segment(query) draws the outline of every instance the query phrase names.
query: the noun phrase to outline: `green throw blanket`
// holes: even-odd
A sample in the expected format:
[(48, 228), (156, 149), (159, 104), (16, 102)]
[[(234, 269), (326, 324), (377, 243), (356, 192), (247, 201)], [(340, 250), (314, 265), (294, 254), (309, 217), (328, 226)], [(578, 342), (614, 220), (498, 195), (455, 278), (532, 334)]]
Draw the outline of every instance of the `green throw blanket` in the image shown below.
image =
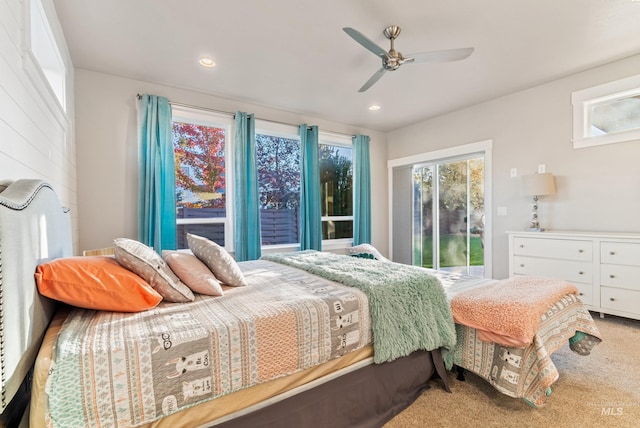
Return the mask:
[[(453, 320), (444, 290), (438, 279), (418, 267), (307, 250), (293, 253), (264, 255), (262, 259), (295, 267), (339, 283), (360, 289), (368, 296), (371, 316), (375, 364), (390, 361), (409, 354), (417, 350), (431, 350), (442, 348), (452, 351), (456, 342), (456, 334)], [(445, 352), (445, 365), (450, 369), (452, 364), (452, 352)]]

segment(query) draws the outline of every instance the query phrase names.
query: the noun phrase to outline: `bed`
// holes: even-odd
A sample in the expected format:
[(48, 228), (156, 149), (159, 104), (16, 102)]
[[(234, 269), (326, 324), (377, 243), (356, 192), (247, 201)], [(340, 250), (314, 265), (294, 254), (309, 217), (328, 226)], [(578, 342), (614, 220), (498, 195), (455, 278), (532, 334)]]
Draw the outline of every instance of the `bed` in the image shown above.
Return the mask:
[[(454, 324), (448, 306), (451, 298), (467, 289), (484, 286), (486, 280), (438, 272), (436, 277), (419, 268), (403, 268), (373, 260), (340, 256), (356, 266), (369, 265), (376, 273), (370, 276), (383, 278), (386, 270), (409, 276), (411, 282), (435, 277), (419, 287), (439, 287), (441, 292), (428, 298), (407, 287), (411, 305), (400, 299), (404, 284), (387, 288), (382, 295), (371, 294), (368, 284), (343, 284), (340, 277), (345, 268), (333, 268), (333, 273), (318, 277), (317, 264), (305, 269), (298, 259), (277, 260), (278, 256), (238, 264), (250, 287), (225, 287), (224, 299), (197, 295), (191, 303), (161, 303), (146, 312), (126, 313), (90, 310), (59, 304), (38, 294), (32, 273), (41, 265), (68, 259), (72, 252), (69, 212), (60, 206), (52, 187), (39, 180), (20, 180), (0, 186), (0, 269), (0, 284), (2, 340), (2, 418), (12, 422), (30, 396), (30, 426), (151, 426), (155, 427), (240, 426), (380, 426), (411, 403), (434, 381), (448, 390), (448, 376), (443, 370), (453, 364), (478, 373), (506, 394), (527, 399), (532, 405), (541, 406), (558, 374), (547, 356), (578, 333), (584, 354), (600, 339), (587, 311), (577, 300), (553, 316), (546, 316), (531, 347), (513, 349), (482, 341), (472, 328)], [(414, 324), (413, 336), (400, 343), (385, 341), (398, 335), (398, 325)], [(209, 345), (222, 342), (239, 354), (225, 357)], [(286, 291), (295, 289), (308, 297), (303, 304), (292, 300)], [(143, 330), (145, 339), (126, 343), (125, 336)], [(234, 312), (239, 322), (233, 326), (220, 314)], [(520, 366), (521, 370), (510, 369), (500, 368), (500, 359)], [(255, 330), (267, 331), (267, 338), (256, 344)], [(156, 385), (151, 373), (161, 373), (165, 383)], [(405, 322), (403, 305), (417, 321)], [(266, 325), (266, 319), (275, 319), (284, 329)], [(294, 341), (298, 349), (284, 352), (284, 345)], [(256, 349), (263, 357), (259, 364), (249, 350)], [(247, 316), (253, 312), (264, 315), (259, 322)], [(72, 357), (79, 348), (86, 351), (83, 357)], [(283, 313), (283, 300), (294, 312)], [(222, 329), (202, 324), (209, 320)], [(143, 393), (151, 388), (151, 398)]]
[[(524, 335), (530, 339), (525, 342), (516, 340), (514, 335), (500, 336), (490, 329), (489, 334), (472, 323), (464, 324), (468, 319), (458, 320), (455, 305), (453, 309), (456, 325), (457, 341), (452, 362), (458, 370), (458, 380), (464, 380), (464, 370), (472, 372), (484, 379), (500, 392), (511, 397), (522, 399), (533, 407), (543, 407), (552, 392), (552, 386), (558, 379), (560, 375), (551, 358), (552, 354), (563, 346), (569, 345), (574, 352), (583, 356), (589, 355), (592, 349), (603, 340), (586, 306), (579, 299), (575, 288), (573, 293), (562, 295), (544, 309), (536, 322), (527, 324), (519, 331), (534, 330)], [(490, 295), (493, 300), (503, 287), (523, 286), (523, 292), (531, 292), (527, 286), (532, 284), (536, 287), (555, 287), (557, 279), (518, 277), (500, 281), (441, 271), (432, 271), (433, 275), (439, 278), (445, 289), (450, 302), (455, 302), (458, 297), (468, 296), (474, 291), (483, 290), (482, 297)], [(509, 318), (523, 317), (528, 311), (515, 305)], [(477, 300), (469, 297), (462, 302), (474, 304)], [(507, 291), (507, 301), (513, 300), (513, 293)], [(497, 310), (485, 309), (493, 317)], [(482, 313), (484, 309), (474, 308)]]
[[(39, 294), (34, 286), (34, 272), (41, 266), (69, 260), (72, 252), (69, 211), (61, 207), (53, 190), (48, 184), (38, 180), (18, 180), (4, 184), (0, 196), (0, 250), (2, 270), (2, 416), (7, 425), (13, 425), (30, 395), (30, 426), (159, 426), (301, 426), (380, 426), (416, 399), (437, 373), (437, 367), (444, 368), (439, 346), (414, 352), (392, 361), (375, 364), (365, 293), (335, 282), (266, 261), (247, 262), (241, 266), (246, 280), (255, 287), (228, 288), (223, 299), (199, 296), (191, 303), (177, 304), (163, 302), (153, 309), (129, 314), (82, 309), (59, 304)], [(181, 352), (183, 346), (211, 342), (209, 327), (198, 325), (206, 318), (216, 318), (223, 312), (236, 312), (241, 320), (248, 311), (263, 311), (288, 327), (278, 333), (271, 329), (268, 344), (256, 345), (252, 330), (270, 328), (251, 320), (218, 338), (236, 351), (258, 347), (265, 355), (266, 367), (257, 368), (252, 356), (224, 361), (212, 352), (203, 353), (202, 348)], [(72, 337), (84, 330), (98, 333), (92, 337), (107, 338), (86, 354), (92, 361), (67, 362), (60, 356), (76, 347), (86, 349), (84, 338)], [(173, 383), (179, 392), (155, 390), (158, 400), (151, 401), (140, 393), (154, 384), (147, 371), (127, 371), (137, 365), (155, 370)], [(97, 400), (111, 394), (118, 397), (105, 406), (85, 398), (67, 390), (84, 382), (93, 382), (86, 393)], [(88, 421), (63, 419), (53, 424), (50, 415), (78, 414), (71, 407), (81, 401), (87, 405)], [(310, 349), (299, 349), (294, 357), (278, 348), (297, 334)], [(150, 340), (122, 345), (123, 335), (146, 328), (151, 332)], [(294, 282), (310, 296), (304, 303), (289, 302), (284, 289), (294, 289)], [(455, 338), (451, 320), (444, 317), (435, 330), (447, 330), (449, 347)], [(227, 299), (250, 292), (257, 288), (258, 295), (246, 298), (240, 307), (226, 304)], [(287, 301), (293, 308), (293, 315), (282, 315), (279, 306), (268, 306), (275, 301)], [(286, 285), (258, 285), (266, 274), (266, 280), (277, 281), (276, 276), (288, 275)], [(226, 365), (231, 368), (218, 379), (207, 374)], [(106, 376), (96, 364), (99, 359), (110, 360)], [(98, 375), (98, 382), (82, 377), (92, 371)], [(263, 303), (262, 309), (254, 309), (248, 298)], [(133, 324), (133, 318), (145, 318), (149, 324)], [(218, 398), (210, 399), (202, 394), (214, 390)], [(318, 346), (312, 343), (315, 336), (324, 338)], [(124, 377), (136, 384), (128, 386), (120, 381)], [(286, 375), (272, 374), (285, 366)], [(71, 372), (61, 372), (64, 365), (70, 366)], [(114, 325), (127, 326), (121, 331), (116, 331)], [(213, 311), (206, 301), (216, 302)], [(186, 369), (195, 359), (201, 362)]]

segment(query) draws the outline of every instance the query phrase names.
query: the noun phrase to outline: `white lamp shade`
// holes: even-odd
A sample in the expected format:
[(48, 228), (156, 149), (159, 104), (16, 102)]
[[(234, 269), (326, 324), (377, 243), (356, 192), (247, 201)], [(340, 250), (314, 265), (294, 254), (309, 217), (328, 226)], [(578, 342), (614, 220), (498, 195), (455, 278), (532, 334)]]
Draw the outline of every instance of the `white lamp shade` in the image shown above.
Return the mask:
[(532, 196), (536, 196), (555, 195), (556, 191), (554, 179), (553, 175), (550, 173), (535, 173), (537, 174), (523, 175), (523, 191), (525, 195)]

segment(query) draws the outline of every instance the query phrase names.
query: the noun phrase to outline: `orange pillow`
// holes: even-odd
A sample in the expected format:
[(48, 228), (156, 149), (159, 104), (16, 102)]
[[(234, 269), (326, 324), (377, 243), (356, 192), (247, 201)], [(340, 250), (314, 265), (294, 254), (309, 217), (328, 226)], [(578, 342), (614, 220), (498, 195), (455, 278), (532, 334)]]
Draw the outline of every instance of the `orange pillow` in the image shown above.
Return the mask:
[(137, 312), (153, 308), (162, 300), (162, 296), (157, 292), (145, 281), (134, 273), (121, 266), (113, 257), (103, 256), (93, 256), (81, 257), (77, 256), (56, 259), (38, 266), (35, 275), (37, 286), (41, 294), (50, 298), (81, 308), (121, 312)]

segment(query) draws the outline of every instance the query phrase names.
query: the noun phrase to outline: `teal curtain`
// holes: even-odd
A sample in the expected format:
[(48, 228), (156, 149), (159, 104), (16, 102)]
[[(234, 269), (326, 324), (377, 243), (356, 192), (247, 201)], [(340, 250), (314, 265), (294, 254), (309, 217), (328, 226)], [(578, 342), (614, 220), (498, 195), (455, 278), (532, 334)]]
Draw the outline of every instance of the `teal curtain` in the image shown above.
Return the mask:
[(256, 157), (255, 120), (253, 115), (238, 111), (235, 116), (234, 171), (234, 190), (235, 202), (234, 206), (235, 240), (235, 259), (239, 261), (254, 260), (261, 257), (261, 238), (258, 179)]
[(354, 166), (354, 216), (353, 239), (353, 244), (357, 245), (371, 242), (371, 187), (369, 146), (370, 138), (365, 135), (357, 135), (353, 137), (353, 142), (355, 159)]
[(319, 157), (318, 130), (317, 126), (308, 127), (305, 123), (299, 127), (301, 143), (301, 193), (300, 216), (300, 242), (301, 250), (312, 249), (321, 251), (322, 242), (321, 201), (319, 167)]
[(139, 207), (138, 234), (139, 241), (153, 248), (159, 253), (164, 249), (176, 249), (176, 207), (175, 184), (175, 164), (172, 137), (172, 119), (171, 108), (167, 98), (144, 94), (140, 97), (138, 110), (140, 175), (139, 176)]

